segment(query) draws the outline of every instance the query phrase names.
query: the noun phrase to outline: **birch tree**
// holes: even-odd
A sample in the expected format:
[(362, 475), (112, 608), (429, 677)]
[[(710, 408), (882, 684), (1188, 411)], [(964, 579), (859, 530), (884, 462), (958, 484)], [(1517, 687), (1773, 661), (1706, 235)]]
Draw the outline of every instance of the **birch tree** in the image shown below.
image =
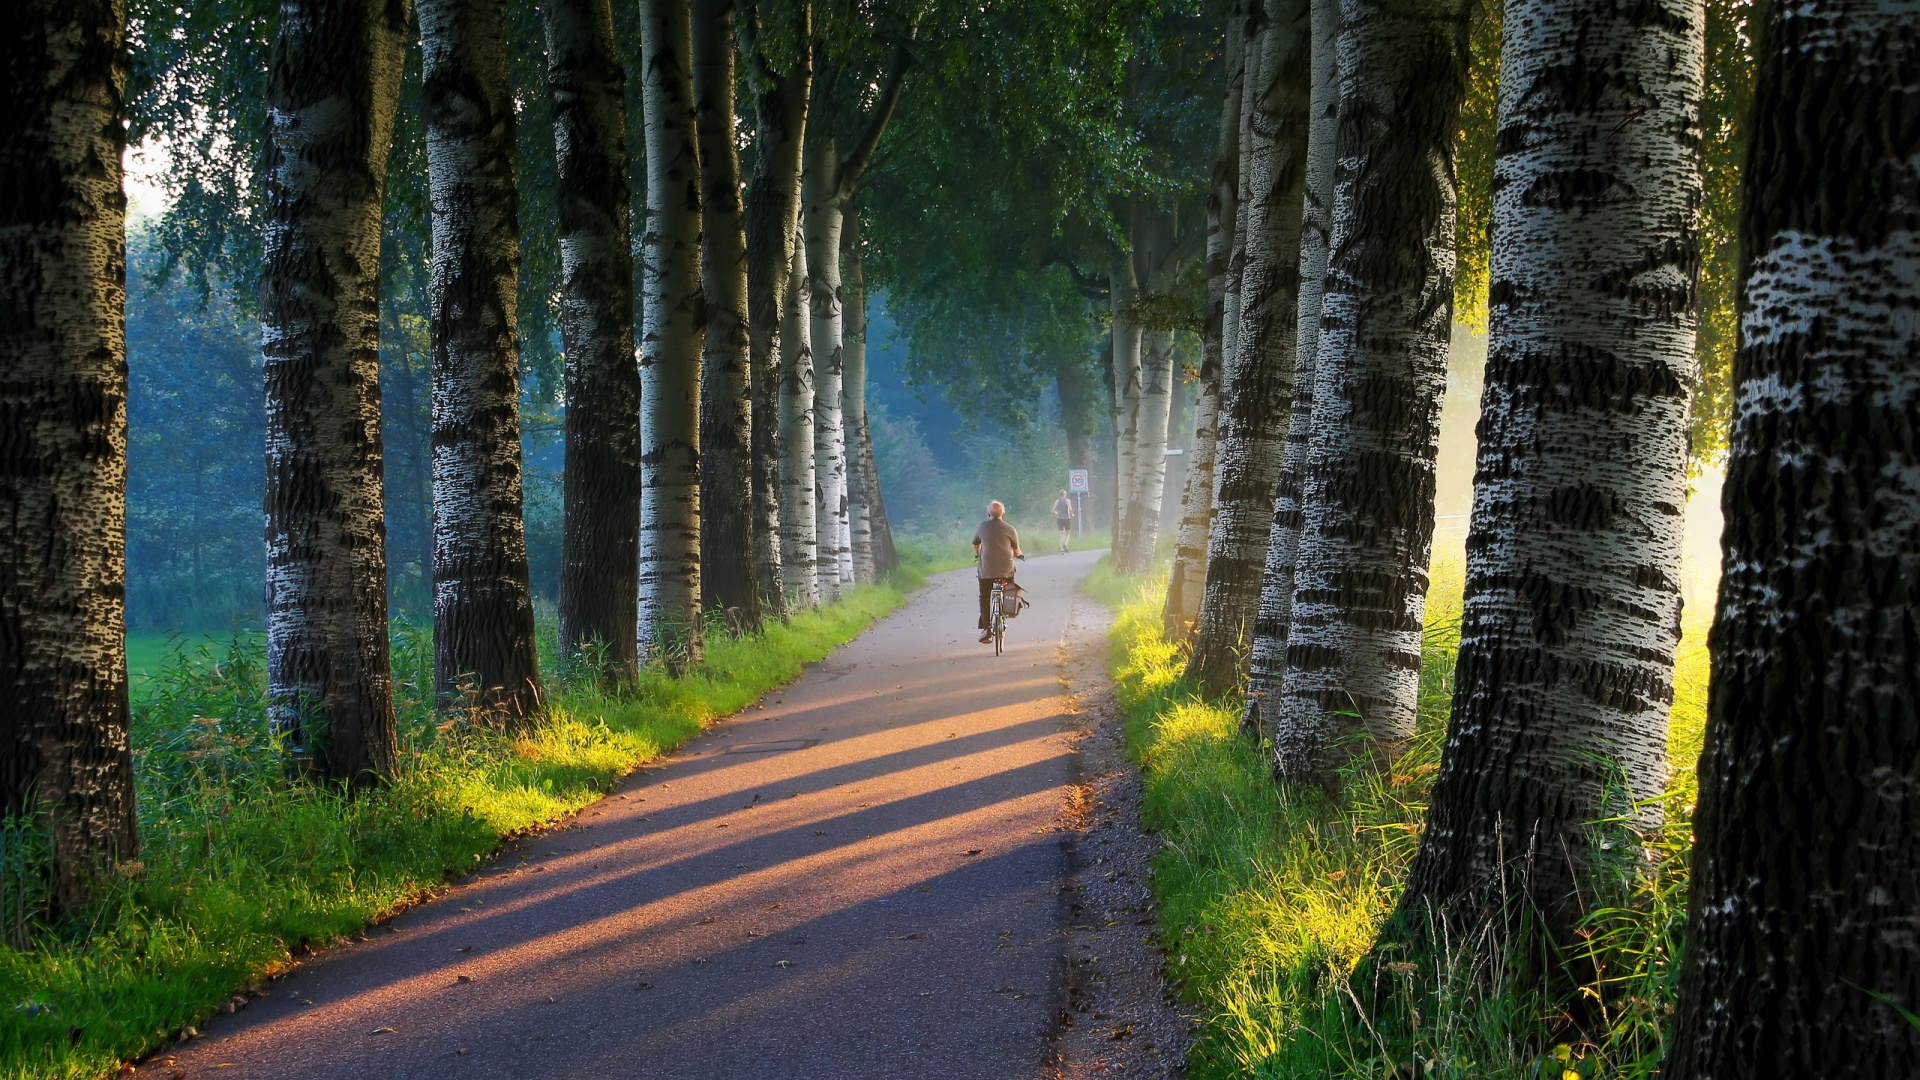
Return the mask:
[(301, 769), (321, 778), (366, 786), (391, 773), (397, 751), (389, 656), (379, 368), (379, 278), (382, 206), (409, 29), (407, 5), (374, 0), (282, 3), (268, 79), (265, 256), (259, 291), (265, 398), (266, 623), (269, 718)]
[(699, 419), (704, 319), (700, 249), (702, 222), (701, 179), (691, 65), (691, 0), (642, 0), (642, 62), (647, 160), (647, 226), (643, 242), (645, 326), (641, 344), (643, 494), (642, 498), (639, 645), (642, 655), (660, 657), (676, 672), (701, 658), (701, 516)]
[(875, 545), (876, 531), (884, 528), (866, 411), (866, 283), (861, 245), (861, 219), (857, 202), (848, 211), (842, 238), (843, 287), (843, 411), (846, 434), (850, 543), (854, 584), (871, 584), (878, 580), (879, 566)]
[(540, 689), (522, 513), (517, 294), (519, 239), (514, 107), (508, 75), (504, 0), (421, 0), (419, 7), (433, 237), (430, 284), (433, 408), (435, 687), (439, 698), (475, 706), (511, 724), (524, 723), (538, 708)]
[(702, 605), (725, 612), (731, 626), (750, 631), (760, 627), (759, 591), (754, 558), (754, 493), (752, 467), (753, 387), (749, 329), (746, 241), (735, 124), (734, 0), (696, 0), (693, 31), (693, 69), (702, 191), (701, 267), (706, 325), (703, 345), (700, 432)]
[(1453, 151), (1466, 76), (1472, 0), (1426, 0), (1399, 6), (1372, 0), (1343, 0), (1335, 202), (1308, 455), (1302, 487), (1305, 512), (1297, 555), (1285, 674), (1275, 735), (1277, 773), (1286, 779), (1326, 785), (1347, 755), (1364, 746), (1354, 735), (1389, 745), (1412, 735), (1433, 519), (1434, 466), (1451, 324), (1455, 187)]
[(748, 3), (741, 20), (740, 48), (754, 105), (756, 153), (745, 205), (747, 256), (750, 359), (755, 387), (752, 440), (756, 577), (767, 614), (785, 615), (789, 598), (785, 588), (781, 475), (783, 354), (793, 341), (783, 333), (798, 224), (802, 150), (812, 68), (812, 51), (803, 45), (811, 39), (811, 4), (804, 1), (774, 9), (792, 15), (793, 59), (784, 71), (773, 61), (759, 4)]
[(1446, 927), (1460, 940), (1522, 898), (1558, 942), (1570, 944), (1591, 892), (1582, 873), (1598, 843), (1590, 822), (1617, 817), (1652, 826), (1666, 778), (1667, 725), (1679, 628), (1683, 509), (1686, 499), (1688, 389), (1696, 339), (1705, 10), (1702, 0), (1667, 0), (1645, 7), (1599, 7), (1560, 0), (1509, 0), (1505, 13), (1493, 213), (1489, 355), (1482, 404), (1464, 613), (1448, 736), (1422, 842), (1401, 907), (1402, 925), (1415, 935)]
[(787, 277), (780, 345), (780, 510), (782, 575), (788, 607), (807, 610), (821, 603), (816, 530), (814, 437), (813, 412), (815, 397), (810, 340), (810, 290), (805, 249), (797, 225), (787, 247), (791, 261)]
[(1248, 189), (1253, 202), (1246, 216), (1247, 235), (1235, 353), (1222, 373), (1220, 418), (1205, 591), (1188, 675), (1217, 694), (1238, 686), (1258, 599), (1272, 513), (1272, 494), (1285, 450), (1287, 408), (1293, 393), (1299, 281), (1299, 249), (1311, 76), (1310, 6), (1306, 0), (1265, 0), (1266, 25), (1256, 83), (1249, 93)]
[(610, 0), (542, 0), (548, 67), (548, 89), (553, 102), (563, 285), (559, 303), (566, 360), (566, 460), (563, 476), (565, 506), (559, 609), (559, 648), (563, 658), (599, 658), (608, 676), (631, 679), (635, 666), (640, 491), (639, 428), (640, 379), (634, 353), (634, 309), (629, 158), (626, 137), (625, 74), (616, 48)]
[(1312, 68), (1300, 246), (1300, 272), (1294, 378), (1282, 467), (1275, 485), (1272, 516), (1250, 648), (1243, 729), (1257, 739), (1263, 734), (1262, 709), (1284, 677), (1287, 634), (1293, 598), (1294, 571), (1301, 520), (1301, 477), (1307, 457), (1321, 337), (1321, 309), (1330, 252), (1339, 90), (1336, 51), (1340, 23), (1339, 0), (1311, 0)]
[(1127, 508), (1122, 530), (1126, 542), (1121, 563), (1130, 572), (1144, 572), (1153, 563), (1163, 505), (1169, 425), (1174, 384), (1173, 334), (1164, 328), (1141, 330), (1139, 390), (1134, 404), (1132, 470)]
[[(846, 99), (865, 88), (852, 70), (815, 59), (823, 74), (814, 84), (802, 182), (802, 228), (808, 268), (811, 311), (810, 336), (814, 369), (815, 511), (821, 593), (824, 600), (837, 600), (841, 588), (852, 583), (851, 529), (847, 501), (847, 449), (843, 415), (844, 366), (841, 240), (847, 210), (872, 164), (881, 139), (897, 108), (912, 55), (903, 46), (896, 48), (870, 108), (863, 114)], [(843, 156), (841, 149), (842, 127), (859, 132)]]
[(136, 850), (125, 642), (125, 482), (126, 478), (125, 233), (122, 169), (127, 64), (124, 7), (114, 0), (73, 3), (25, 0), (0, 17), (10, 55), (0, 80), (8, 107), (0, 115), (0, 286), (9, 308), (0, 328), (0, 575), (0, 818), (33, 819), (52, 842), (46, 881), (55, 913), (86, 903), (97, 875)]
[(1182, 497), (1182, 511), (1162, 621), (1169, 637), (1185, 640), (1197, 619), (1205, 582), (1207, 538), (1211, 521), (1217, 426), (1228, 276), (1234, 248), (1240, 169), (1240, 131), (1245, 82), (1248, 4), (1238, 1), (1230, 7), (1225, 34), (1225, 81), (1217, 146), (1206, 204), (1206, 276), (1207, 298), (1191, 454)]
[(1920, 807), (1920, 497), (1920, 348), (1920, 161), (1913, 153), (1920, 124), (1920, 14), (1910, 5), (1816, 0), (1766, 8), (1742, 215), (1743, 300), (1725, 500), (1725, 567), (1711, 640), (1714, 656), (1683, 964), (1665, 1071), (1679, 1080), (1765, 1075), (1866, 1078), (1909, 1075), (1920, 1056), (1920, 936), (1920, 850), (1913, 838)]
[(1137, 467), (1138, 418), (1141, 388), (1143, 328), (1135, 321), (1134, 310), (1140, 291), (1135, 258), (1131, 253), (1118, 258), (1110, 278), (1109, 382), (1113, 420), (1115, 473), (1111, 556), (1117, 569), (1126, 574), (1143, 569), (1130, 564), (1132, 546), (1128, 529), (1135, 520), (1133, 480)]

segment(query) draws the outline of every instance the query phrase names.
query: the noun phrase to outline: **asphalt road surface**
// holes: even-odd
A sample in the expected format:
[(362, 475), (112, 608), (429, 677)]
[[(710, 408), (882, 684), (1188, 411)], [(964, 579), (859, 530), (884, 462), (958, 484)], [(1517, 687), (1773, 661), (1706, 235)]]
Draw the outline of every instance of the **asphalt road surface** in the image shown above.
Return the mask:
[(1019, 572), (1034, 606), (1010, 625), (1005, 656), (977, 643), (972, 571), (941, 575), (898, 611), (745, 714), (721, 723), (557, 830), (514, 844), (471, 881), (300, 967), (262, 998), (140, 1069), (199, 1078), (645, 1077), (654, 1080), (773, 1078), (977, 1078), (999, 1080), (1046, 1075), (1050, 1026), (1062, 1007), (1068, 836), (1061, 817), (1074, 766), (1069, 738), (1073, 720), (1060, 669), (1063, 643), (1085, 645), (1104, 630), (1104, 611), (1075, 593), (1097, 552), (1031, 559)]

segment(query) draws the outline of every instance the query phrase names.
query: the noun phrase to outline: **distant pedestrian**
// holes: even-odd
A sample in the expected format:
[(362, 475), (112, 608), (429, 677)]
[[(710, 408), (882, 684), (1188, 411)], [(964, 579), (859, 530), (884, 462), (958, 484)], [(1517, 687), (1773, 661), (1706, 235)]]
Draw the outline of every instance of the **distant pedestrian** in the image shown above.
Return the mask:
[(1060, 551), (1064, 553), (1069, 550), (1073, 529), (1075, 514), (1073, 504), (1066, 490), (1062, 489), (1053, 507), (1058, 533)]

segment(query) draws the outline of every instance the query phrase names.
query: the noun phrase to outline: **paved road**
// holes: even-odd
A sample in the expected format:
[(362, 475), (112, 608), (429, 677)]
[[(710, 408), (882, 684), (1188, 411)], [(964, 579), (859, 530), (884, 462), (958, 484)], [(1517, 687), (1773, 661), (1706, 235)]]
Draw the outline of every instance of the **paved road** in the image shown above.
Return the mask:
[(1021, 571), (1035, 605), (1011, 626), (1004, 657), (975, 642), (972, 571), (939, 576), (907, 605), (754, 710), (721, 724), (561, 829), (515, 845), (470, 883), (303, 967), (243, 1011), (204, 1026), (204, 1037), (176, 1048), (170, 1068), (192, 1078), (646, 1077), (650, 1080), (777, 1078), (1014, 1078), (1043, 1076), (1049, 1026), (1062, 1005), (1062, 936), (1069, 851), (1061, 816), (1073, 769), (1059, 653), (1064, 639), (1097, 636), (1104, 620), (1072, 598), (1095, 553), (1034, 558)]

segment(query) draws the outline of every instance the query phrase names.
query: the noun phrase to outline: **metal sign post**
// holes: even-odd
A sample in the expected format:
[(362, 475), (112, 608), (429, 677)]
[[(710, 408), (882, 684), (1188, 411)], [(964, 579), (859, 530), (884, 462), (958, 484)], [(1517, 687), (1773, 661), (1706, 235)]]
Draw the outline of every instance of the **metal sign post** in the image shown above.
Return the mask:
[(1084, 469), (1075, 469), (1069, 471), (1069, 492), (1074, 496), (1075, 508), (1075, 536), (1084, 537), (1084, 521), (1083, 498), (1089, 489), (1089, 472)]

